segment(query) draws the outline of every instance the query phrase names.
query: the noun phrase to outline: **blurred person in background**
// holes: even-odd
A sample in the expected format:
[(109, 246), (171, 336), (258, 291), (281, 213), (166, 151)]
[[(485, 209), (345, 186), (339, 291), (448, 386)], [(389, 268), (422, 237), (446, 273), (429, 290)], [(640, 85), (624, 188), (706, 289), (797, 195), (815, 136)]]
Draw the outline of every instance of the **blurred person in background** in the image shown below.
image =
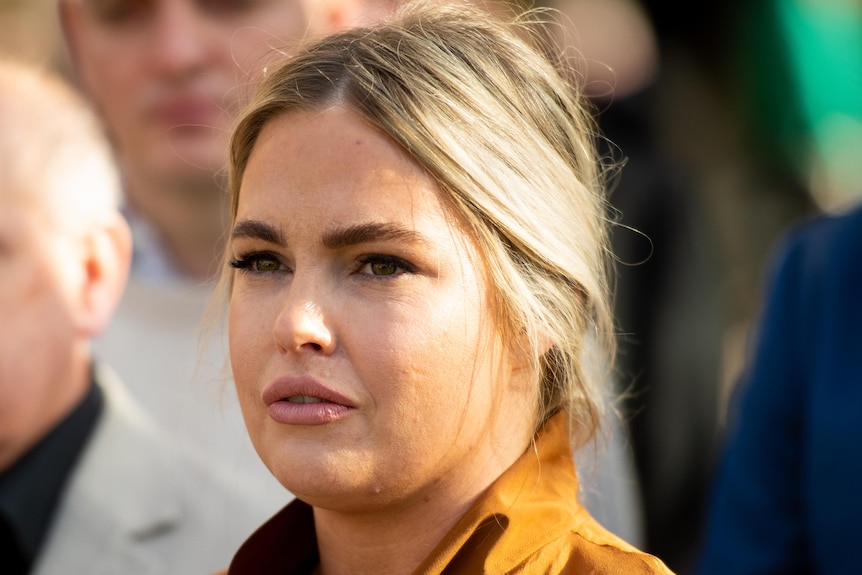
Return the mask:
[(750, 332), (752, 346), (746, 368), (732, 392), (722, 458), (715, 481), (699, 573), (850, 573), (858, 571), (853, 553), (861, 501), (857, 487), (862, 457), (857, 446), (862, 433), (858, 416), (862, 402), (858, 325), (862, 312), (858, 295), (862, 263), (862, 214), (859, 207), (862, 139), (862, 4), (850, 1), (762, 0), (742, 5), (738, 19), (739, 41), (736, 54), (742, 109), (752, 128), (752, 139), (764, 163), (792, 194), (808, 202), (773, 245), (758, 306), (758, 321)]
[(859, 479), (862, 474), (862, 339), (859, 328), (862, 318), (862, 206), (842, 214), (825, 214), (793, 226), (776, 246), (750, 360), (732, 400), (724, 452), (715, 484), (699, 575), (732, 573), (736, 575), (787, 573), (842, 574), (858, 572), (859, 517), (862, 513)]
[(57, 78), (10, 61), (0, 60), (0, 255), (0, 553), (4, 575), (91, 573), (171, 574), (208, 572), (225, 561), (265, 510), (239, 498), (206, 461), (210, 454), (190, 454), (176, 447), (174, 440), (149, 418), (105, 364), (92, 358), (91, 342), (106, 326), (125, 286), (131, 255), (130, 230), (118, 210), (120, 189), (113, 158), (97, 118), (71, 88)]
[(265, 56), (273, 48), (284, 48), (309, 33), (332, 30), (375, 15), (387, 0), (226, 0), (59, 0), (59, 13), (77, 80), (104, 120), (120, 166), (124, 196), (123, 212), (130, 221), (134, 240), (131, 280), (113, 322), (96, 344), (96, 352), (114, 366), (134, 394), (178, 439), (217, 457), (243, 493), (273, 503), (284, 503), (285, 492), (262, 466), (246, 436), (232, 387), (215, 384), (226, 378), (226, 354), (219, 344), (198, 348), (199, 326), (211, 291), (210, 280), (227, 225), (223, 175), (227, 134), (237, 105), (248, 93), (248, 86), (265, 66)]

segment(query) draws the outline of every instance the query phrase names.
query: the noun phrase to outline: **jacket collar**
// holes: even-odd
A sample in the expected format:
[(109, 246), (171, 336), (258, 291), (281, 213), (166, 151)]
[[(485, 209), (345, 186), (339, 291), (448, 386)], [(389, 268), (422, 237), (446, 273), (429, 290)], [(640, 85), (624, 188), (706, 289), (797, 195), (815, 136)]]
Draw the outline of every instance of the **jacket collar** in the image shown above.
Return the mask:
[[(104, 564), (94, 572), (113, 573), (118, 568), (139, 573), (162, 573), (164, 568), (152, 555), (141, 553), (139, 546), (129, 545), (175, 528), (183, 514), (182, 495), (178, 486), (167, 482), (147, 480), (153, 477), (170, 477), (176, 464), (176, 454), (162, 448), (154, 449), (153, 445), (159, 443), (169, 445), (149, 418), (136, 404), (112, 373), (100, 366), (96, 372), (96, 381), (102, 387), (106, 401), (105, 411), (71, 478), (51, 533), (63, 536), (49, 537), (44, 551), (35, 567), (35, 573), (77, 572), (75, 567), (82, 559), (82, 550), (92, 546), (92, 541), (99, 541), (112, 553), (105, 553)], [(90, 571), (99, 560), (88, 553), (86, 563)]]

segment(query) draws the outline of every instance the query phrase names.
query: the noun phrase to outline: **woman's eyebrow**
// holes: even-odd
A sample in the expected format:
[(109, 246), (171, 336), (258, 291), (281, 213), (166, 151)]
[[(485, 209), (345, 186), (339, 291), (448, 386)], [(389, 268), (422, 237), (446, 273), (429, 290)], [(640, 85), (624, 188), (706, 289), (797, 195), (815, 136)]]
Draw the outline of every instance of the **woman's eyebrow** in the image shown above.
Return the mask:
[(232, 231), (231, 238), (234, 240), (241, 238), (256, 239), (284, 247), (287, 243), (280, 229), (262, 221), (258, 220), (242, 220), (235, 224)]
[[(326, 248), (334, 250), (353, 245), (376, 241), (393, 240), (410, 243), (428, 243), (427, 238), (414, 230), (390, 223), (377, 223), (373, 222), (332, 229), (323, 234), (322, 243)], [(260, 240), (280, 246), (287, 246), (287, 241), (280, 228), (259, 220), (250, 219), (238, 221), (234, 226), (231, 235), (232, 240), (244, 238)]]
[(389, 223), (366, 223), (330, 230), (325, 233), (322, 240), (325, 247), (335, 250), (345, 247), (369, 242), (387, 240), (394, 240), (411, 243), (428, 243), (427, 239), (421, 234), (413, 230)]

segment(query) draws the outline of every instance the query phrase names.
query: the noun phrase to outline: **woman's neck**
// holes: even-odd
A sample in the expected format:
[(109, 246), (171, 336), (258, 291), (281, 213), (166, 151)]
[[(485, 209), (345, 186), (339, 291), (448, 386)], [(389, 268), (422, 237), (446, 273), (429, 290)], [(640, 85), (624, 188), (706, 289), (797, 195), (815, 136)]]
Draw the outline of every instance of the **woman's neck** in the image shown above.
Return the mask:
[(475, 453), (478, 464), (465, 464), (459, 468), (460, 473), (454, 473), (427, 483), (425, 488), (403, 500), (371, 510), (336, 510), (314, 507), (314, 518), (323, 575), (372, 574), (410, 575), (445, 537), (468, 510), (505, 471), (519, 458), (524, 449), (520, 449), (507, 451), (481, 450)]
[(404, 510), (397, 510), (372, 516), (360, 513), (345, 513), (317, 508), (314, 509), (315, 523), (321, 560), (320, 573), (324, 575), (356, 575), (385, 573), (395, 575), (412, 573), (452, 528), (473, 501), (452, 507), (449, 502), (431, 500)]

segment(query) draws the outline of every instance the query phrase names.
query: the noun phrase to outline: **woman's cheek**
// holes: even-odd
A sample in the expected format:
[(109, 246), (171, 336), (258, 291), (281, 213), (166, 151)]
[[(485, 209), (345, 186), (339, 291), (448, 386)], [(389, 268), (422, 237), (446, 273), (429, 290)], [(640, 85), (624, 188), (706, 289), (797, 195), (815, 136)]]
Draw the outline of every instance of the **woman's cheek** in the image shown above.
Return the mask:
[(261, 348), (262, 338), (260, 325), (254, 321), (243, 304), (231, 306), (229, 337), (230, 359), (237, 392), (241, 396), (251, 391), (250, 382), (255, 381), (258, 367), (264, 364), (259, 356), (264, 352)]

